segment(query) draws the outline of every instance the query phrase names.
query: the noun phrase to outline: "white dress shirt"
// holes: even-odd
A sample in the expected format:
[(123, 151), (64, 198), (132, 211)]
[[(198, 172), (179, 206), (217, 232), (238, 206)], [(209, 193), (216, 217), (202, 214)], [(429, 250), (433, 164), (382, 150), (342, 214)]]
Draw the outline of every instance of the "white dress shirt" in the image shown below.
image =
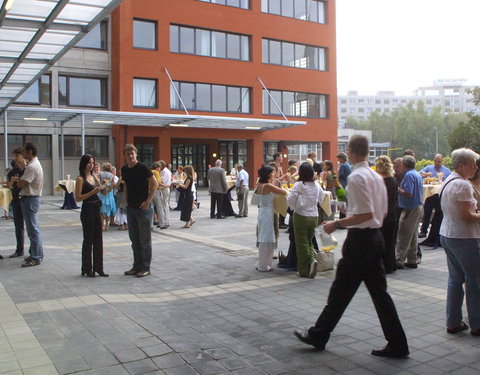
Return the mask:
[(242, 180), (242, 186), (249, 186), (249, 174), (243, 168), (237, 175), (236, 186), (239, 187), (240, 187), (240, 183)]
[(381, 228), (388, 209), (388, 200), (386, 187), (382, 177), (370, 168), (367, 161), (363, 161), (355, 164), (350, 175), (348, 177), (348, 183), (346, 188), (348, 199), (347, 216), (369, 213), (373, 213), (373, 218), (360, 224), (347, 227), (350, 228)]

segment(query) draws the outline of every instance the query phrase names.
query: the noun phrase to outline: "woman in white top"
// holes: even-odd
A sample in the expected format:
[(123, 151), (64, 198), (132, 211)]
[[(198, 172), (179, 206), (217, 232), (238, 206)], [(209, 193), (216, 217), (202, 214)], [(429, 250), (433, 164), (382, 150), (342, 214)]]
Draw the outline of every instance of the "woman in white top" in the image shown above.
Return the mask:
[(274, 194), (287, 195), (286, 191), (272, 184), (274, 177), (274, 168), (268, 165), (264, 165), (259, 171), (259, 181), (255, 191), (258, 196), (258, 207), (259, 205), (257, 224), (257, 244), (259, 255), (256, 269), (263, 272), (272, 271), (273, 252), (277, 245), (278, 229), (274, 224), (274, 209), (273, 204)]
[(476, 161), (480, 156), (470, 149), (456, 149), (451, 155), (454, 171), (444, 182), (440, 196), (442, 212), (444, 216), (440, 230), (440, 242), (446, 254), (449, 274), (447, 294), (446, 323), (448, 333), (456, 333), (468, 329), (467, 324), (462, 321), (462, 309), (464, 294), (463, 284), (465, 284), (466, 303), (471, 331), (471, 335), (480, 336), (480, 220), (480, 213), (476, 213), (477, 203), (473, 195), (473, 188), (467, 180), (473, 177), (477, 168)]
[(318, 221), (318, 203), (322, 202), (325, 194), (323, 190), (318, 183), (314, 181), (314, 169), (309, 163), (305, 162), (300, 165), (298, 173), (298, 182), (296, 182), (288, 198), (289, 208), (294, 211), (293, 221), (297, 259), (297, 271), (300, 276), (314, 278), (316, 274), (318, 264), (314, 256), (315, 252), (312, 240)]

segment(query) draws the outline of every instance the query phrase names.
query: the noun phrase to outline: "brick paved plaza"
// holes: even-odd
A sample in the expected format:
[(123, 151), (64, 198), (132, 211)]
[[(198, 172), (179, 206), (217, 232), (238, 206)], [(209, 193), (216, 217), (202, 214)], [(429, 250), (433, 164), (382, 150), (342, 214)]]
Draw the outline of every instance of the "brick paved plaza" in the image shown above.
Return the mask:
[[(473, 337), (466, 331), (457, 335), (447, 335), (444, 324), (447, 272), (443, 250), (424, 251), (423, 261), (419, 268), (400, 270), (388, 277), (389, 289), (395, 301), (409, 340), (411, 356), (403, 360), (382, 359), (370, 355), (371, 349), (385, 344), (375, 311), (365, 287), (361, 287), (333, 334), (325, 352), (318, 352), (300, 343), (293, 335), (294, 328), (313, 324), (325, 303), (334, 271), (320, 273), (314, 280), (298, 278), (295, 273), (278, 270), (261, 274), (254, 269), (256, 209), (252, 208), (248, 219), (213, 220), (209, 218), (209, 196), (201, 191), (201, 209), (193, 213), (198, 222), (191, 229), (180, 229), (179, 212), (172, 212), (171, 227), (165, 231), (154, 229), (152, 275), (143, 279), (122, 275), (132, 264), (132, 255), (128, 234), (113, 227), (104, 234), (105, 268), (110, 278), (86, 278), (80, 276), (81, 248), (82, 235), (78, 211), (60, 210), (62, 200), (60, 196), (43, 198), (40, 216), (46, 258), (40, 267), (20, 269), (21, 258), (0, 260), (0, 374), (113, 374), (326, 374), (480, 374), (480, 338)], [(12, 220), (0, 222), (0, 251), (4, 256), (13, 253), (15, 241)], [(281, 231), (280, 250), (288, 250), (288, 235)], [(341, 231), (336, 234), (341, 241), (347, 232)]]

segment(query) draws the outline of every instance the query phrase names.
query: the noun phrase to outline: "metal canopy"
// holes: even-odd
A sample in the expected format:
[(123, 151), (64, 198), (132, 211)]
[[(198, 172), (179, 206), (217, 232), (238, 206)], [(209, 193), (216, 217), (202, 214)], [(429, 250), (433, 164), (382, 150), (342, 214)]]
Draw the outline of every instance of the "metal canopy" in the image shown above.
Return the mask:
[(0, 0), (0, 65), (0, 114), (11, 104), (32, 84), (87, 33), (117, 7), (123, 0), (14, 0), (12, 6), (12, 1)]
[(296, 126), (305, 125), (306, 121), (290, 121), (252, 118), (236, 117), (229, 117), (194, 115), (164, 114), (137, 112), (102, 111), (92, 110), (60, 109), (31, 107), (9, 107), (7, 110), (9, 123), (18, 121), (32, 123), (55, 122), (66, 124), (82, 125), (82, 117), (84, 125), (91, 124), (110, 124), (136, 126), (163, 127), (185, 126), (185, 129), (189, 128), (197, 128), (251, 130), (264, 131)]

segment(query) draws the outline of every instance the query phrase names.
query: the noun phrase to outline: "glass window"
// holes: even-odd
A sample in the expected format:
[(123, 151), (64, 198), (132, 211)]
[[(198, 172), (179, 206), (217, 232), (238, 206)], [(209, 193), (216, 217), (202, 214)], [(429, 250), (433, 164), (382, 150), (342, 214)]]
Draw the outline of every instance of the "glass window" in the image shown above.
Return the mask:
[(265, 39), (262, 39), (262, 62), (265, 63), (269, 63), (269, 40)]
[(89, 78), (77, 77), (59, 76), (58, 94), (59, 104), (67, 106), (92, 107), (107, 107), (107, 100), (106, 79), (100, 78)]
[(180, 47), (179, 51), (182, 53), (186, 53), (191, 54), (195, 53), (194, 46), (195, 48), (194, 39), (194, 34), (195, 30), (191, 28), (180, 27)]
[(50, 105), (50, 92), (51, 88), (50, 83), (50, 75), (43, 75), (40, 79), (35, 82), (17, 99), (15, 103), (27, 104), (46, 105)]
[(306, 46), (304, 45), (299, 44), (295, 44), (295, 67), (300, 68), (305, 68), (307, 67), (307, 63), (305, 53)]
[(156, 36), (156, 21), (150, 21), (134, 19), (133, 22), (133, 47), (137, 48), (148, 49), (157, 49)]
[(196, 108), (197, 110), (206, 111), (210, 111), (212, 110), (211, 101), (211, 85), (207, 84), (197, 84), (196, 87)]
[(307, 0), (307, 20), (314, 22), (318, 22), (318, 0)]
[(325, 2), (321, 1), (319, 1), (318, 4), (318, 21), (316, 22), (324, 24), (326, 23), (325, 14), (325, 6), (326, 6)]
[(240, 7), (240, 1), (238, 0), (227, 0), (226, 3), (226, 5), (234, 7)]
[(269, 47), (269, 62), (272, 64), (281, 64), (281, 42), (277, 41), (270, 40)]
[(241, 112), (240, 88), (238, 87), (227, 87), (227, 111), (230, 112)]
[[(178, 97), (177, 92), (179, 92), (180, 88), (179, 87), (179, 83), (177, 82), (173, 82), (173, 86), (171, 83), (170, 86), (170, 107), (173, 109), (179, 109), (183, 108)], [(175, 90), (174, 88), (175, 86)]]
[(134, 78), (133, 91), (133, 105), (136, 107), (146, 107), (153, 108), (157, 107), (157, 83), (155, 79), (140, 79)]
[(231, 34), (227, 34), (227, 57), (233, 59), (240, 59), (240, 37), (239, 35)]
[[(184, 53), (223, 58), (248, 61), (250, 60), (249, 41), (249, 36), (188, 27), (175, 26), (171, 25), (170, 30), (171, 34), (170, 38), (171, 44), (170, 51)], [(179, 28), (180, 34), (179, 39), (176, 32)]]
[(281, 14), (281, 4), (279, 0), (269, 0), (268, 12), (272, 14), (282, 15)]
[[(85, 152), (92, 155), (97, 158), (108, 158), (108, 136), (85, 136)], [(64, 138), (64, 157), (82, 157), (81, 137), (73, 135), (65, 135)], [(59, 156), (61, 156), (61, 150), (59, 150)]]
[(107, 50), (107, 29), (108, 23), (105, 21), (103, 21), (98, 24), (91, 30), (77, 43), (75, 47), (84, 48), (96, 49), (103, 50)]
[(226, 112), (226, 86), (214, 85), (212, 85), (212, 109), (213, 111), (222, 112)]
[(287, 66), (294, 66), (295, 62), (294, 51), (294, 45), (293, 43), (289, 43), (283, 42), (282, 45), (282, 65)]
[[(12, 154), (13, 150), (19, 147), (23, 147), (25, 143), (30, 142), (35, 144), (37, 148), (39, 158), (51, 158), (51, 135), (24, 135), (8, 134), (8, 155)], [(4, 156), (4, 136), (2, 133), (0, 136), (0, 154)]]
[(248, 88), (242, 87), (241, 90), (242, 99), (241, 100), (241, 112), (244, 113), (250, 113), (250, 91)]
[(249, 0), (198, 0), (200, 1), (229, 6), (245, 9), (249, 9)]
[(247, 36), (241, 35), (241, 60), (246, 61), (250, 61), (250, 55), (249, 50), (250, 52), (249, 43), (249, 37)]
[(210, 44), (210, 34), (211, 32), (207, 30), (197, 29), (196, 32), (195, 40), (196, 46), (196, 54), (198, 55), (209, 56), (211, 55)]
[(294, 17), (298, 19), (304, 20), (308, 19), (306, 17), (306, 1), (304, 0), (294, 0), (294, 5), (295, 15)]
[(294, 17), (294, 6), (293, 0), (281, 0), (281, 14), (286, 17)]
[(326, 52), (325, 48), (318, 48), (319, 58), (318, 57), (319, 64), (318, 69), (322, 71), (326, 71)]
[[(326, 95), (307, 93), (282, 91), (270, 90), (270, 93), (277, 103), (281, 106), (283, 111), (286, 115), (304, 117), (327, 118), (327, 99)], [(279, 115), (281, 113), (275, 105), (272, 99), (267, 100), (266, 94), (266, 90), (263, 91), (263, 113), (266, 114)]]
[(221, 58), (225, 58), (226, 56), (226, 34), (221, 32), (212, 32), (212, 56)]
[(181, 83), (180, 86), (180, 95), (187, 109), (195, 109), (195, 85), (191, 83)]
[(174, 25), (171, 25), (170, 28), (170, 51), (173, 52), (179, 52), (179, 27)]
[(305, 54), (307, 66), (306, 67), (310, 69), (318, 70), (318, 49), (315, 47), (310, 46), (306, 46), (305, 49)]

